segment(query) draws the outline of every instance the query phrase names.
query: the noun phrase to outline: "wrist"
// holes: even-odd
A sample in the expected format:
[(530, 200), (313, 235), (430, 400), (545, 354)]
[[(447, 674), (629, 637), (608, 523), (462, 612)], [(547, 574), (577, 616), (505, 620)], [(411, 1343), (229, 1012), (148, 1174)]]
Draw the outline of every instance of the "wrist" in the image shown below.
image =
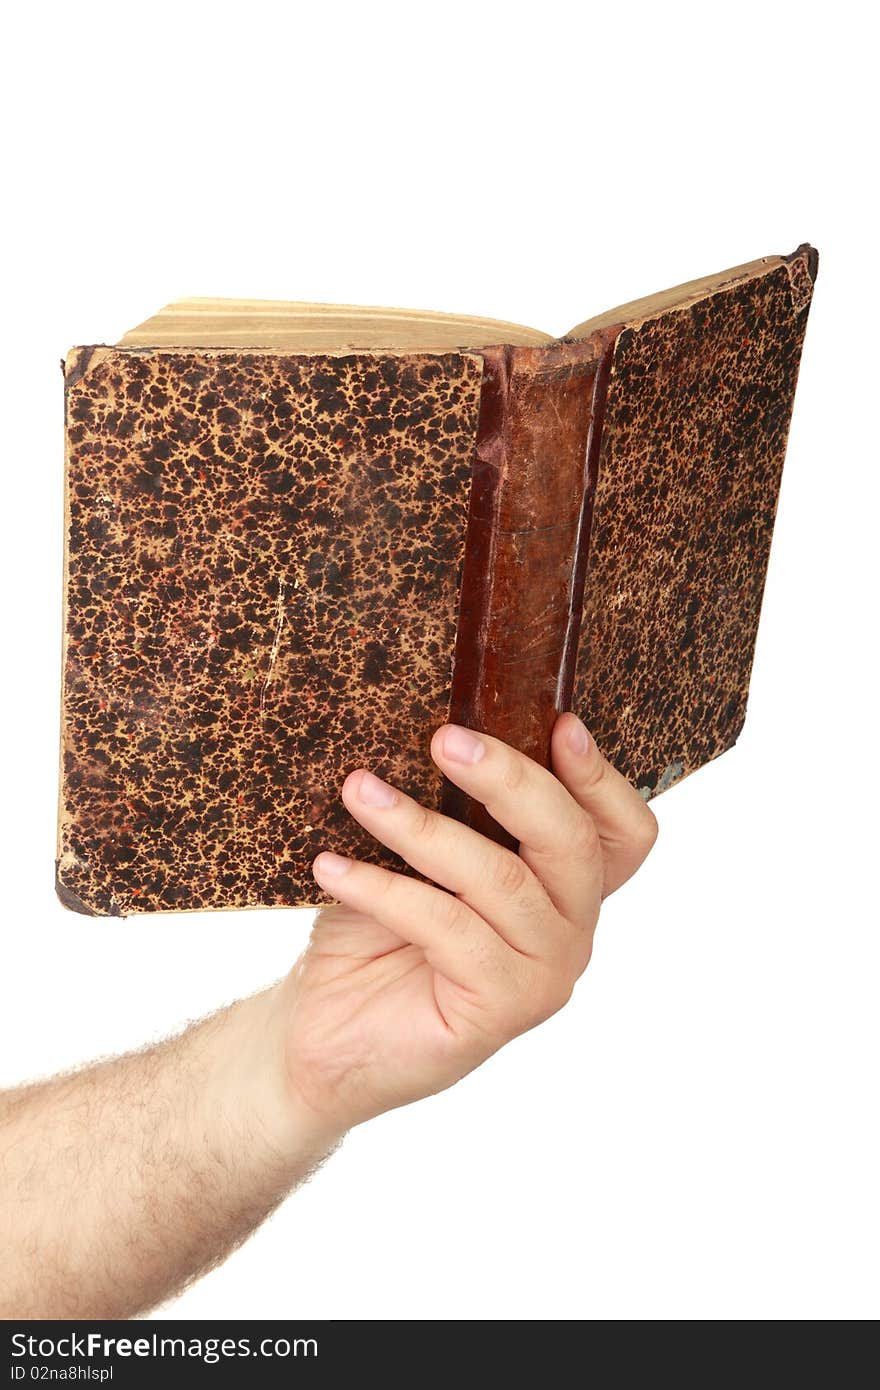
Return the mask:
[(212, 1048), (214, 1065), (209, 1067), (205, 1097), (213, 1112), (226, 1114), (243, 1142), (262, 1145), (267, 1162), (278, 1165), (280, 1175), (295, 1181), (334, 1149), (346, 1131), (312, 1110), (296, 1093), (289, 1080), (286, 1056), (287, 1013), (284, 1006), (283, 983), (236, 1003), (221, 1016), (221, 1045)]

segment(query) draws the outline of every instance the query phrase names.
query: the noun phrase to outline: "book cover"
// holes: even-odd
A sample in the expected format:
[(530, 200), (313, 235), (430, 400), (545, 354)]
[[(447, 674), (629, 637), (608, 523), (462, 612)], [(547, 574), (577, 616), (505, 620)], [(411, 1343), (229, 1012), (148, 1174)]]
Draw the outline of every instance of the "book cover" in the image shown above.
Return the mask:
[(558, 339), (513, 325), (391, 311), (332, 310), (203, 301), (172, 307), (116, 345), (74, 349), (66, 363), (65, 609), (57, 888), (66, 907), (97, 915), (263, 906), (310, 906), (326, 901), (309, 868), (321, 848), (405, 868), (346, 814), (338, 795), (345, 774), (364, 763), (418, 799), (503, 840), (492, 817), (443, 780), (427, 754), (432, 731), (447, 719), (484, 729), (547, 764), (553, 720), (574, 707), (613, 762), (650, 797), (733, 745), (742, 724), (780, 479), (817, 254), (803, 246), (611, 311)]

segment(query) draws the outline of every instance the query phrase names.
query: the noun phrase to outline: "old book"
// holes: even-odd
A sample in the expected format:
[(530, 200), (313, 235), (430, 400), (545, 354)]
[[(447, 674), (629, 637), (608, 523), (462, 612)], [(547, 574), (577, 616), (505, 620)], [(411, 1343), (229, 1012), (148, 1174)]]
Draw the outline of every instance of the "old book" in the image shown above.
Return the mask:
[(613, 310), (558, 338), (511, 324), (430, 313), (244, 301), (188, 300), (171, 306), (112, 346), (78, 347), (66, 359), (66, 595), (57, 886), (63, 903), (99, 915), (325, 902), (309, 867), (322, 847), (403, 867), (349, 818), (338, 797), (345, 774), (363, 763), (422, 801), (504, 840), (489, 814), (443, 781), (427, 754), (432, 731), (448, 719), (498, 735), (546, 764), (555, 715), (574, 707), (618, 768), (650, 797), (732, 746), (742, 726), (774, 516), (817, 255), (805, 245)]

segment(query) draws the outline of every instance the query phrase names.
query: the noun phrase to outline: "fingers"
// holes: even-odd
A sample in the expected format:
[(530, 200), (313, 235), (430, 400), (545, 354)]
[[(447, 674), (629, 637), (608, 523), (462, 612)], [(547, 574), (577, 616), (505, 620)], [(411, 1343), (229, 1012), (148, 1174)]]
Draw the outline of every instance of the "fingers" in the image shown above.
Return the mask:
[(492, 816), (520, 842), (520, 858), (533, 870), (559, 914), (570, 923), (593, 929), (603, 889), (603, 864), (598, 834), (591, 818), (550, 771), (494, 737), (447, 724), (436, 731), (431, 744), (432, 758), (451, 780), (486, 807)]
[(521, 843), (518, 855), (461, 824), (424, 807), (362, 768), (348, 776), (341, 792), (346, 808), (373, 836), (434, 882), (452, 891), (453, 897), (410, 877), (324, 853), (314, 863), (317, 882), (341, 902), (369, 916), (405, 941), (421, 946), (437, 969), (455, 981), (475, 986), (480, 972), (474, 961), (492, 960), (499, 967), (507, 948), (537, 960), (567, 960), (578, 972), (585, 966), (602, 896), (623, 883), (644, 859), (656, 837), (656, 821), (642, 799), (604, 759), (578, 719), (570, 713), (557, 720), (552, 742), (553, 772), (494, 738), (453, 725), (442, 726), (432, 739), (432, 758), (451, 780), (477, 800)]
[(581, 721), (572, 713), (566, 713), (558, 719), (552, 735), (551, 750), (553, 771), (574, 799), (591, 817), (601, 843), (604, 865), (604, 896), (610, 894), (630, 877), (646, 858), (657, 837), (657, 820), (642, 798), (618, 771), (604, 758)]
[(333, 853), (323, 852), (313, 861), (313, 873), (320, 886), (348, 907), (372, 917), (397, 938), (422, 948), (429, 963), (446, 978), (463, 987), (477, 990), (485, 985), (487, 975), (500, 974), (508, 968), (504, 959), (510, 949), (479, 915), (458, 899), (416, 879), (395, 873), (382, 867), (348, 859)]
[(453, 892), (484, 919), (513, 949), (529, 954), (546, 952), (552, 942), (547, 938), (559, 925), (542, 885), (519, 856), (460, 823), (424, 807), (362, 768), (348, 776), (342, 788), (342, 801), (353, 816), (382, 843), (403, 857), (412, 867)]
[(432, 756), (449, 778), (486, 806), (492, 816), (520, 841), (520, 855), (540, 879), (559, 911), (573, 922), (595, 907), (590, 893), (598, 882), (600, 895), (605, 897), (635, 872), (656, 840), (657, 826), (652, 812), (625, 779), (603, 758), (581, 721), (571, 712), (558, 719), (552, 738), (553, 773), (495, 738), (451, 725), (443, 726), (432, 739)]

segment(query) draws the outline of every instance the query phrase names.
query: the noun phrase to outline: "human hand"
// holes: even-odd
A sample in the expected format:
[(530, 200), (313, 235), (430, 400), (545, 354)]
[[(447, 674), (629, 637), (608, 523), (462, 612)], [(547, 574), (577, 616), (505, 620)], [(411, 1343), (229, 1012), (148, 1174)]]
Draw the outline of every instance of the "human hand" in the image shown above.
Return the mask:
[(309, 946), (277, 995), (284, 1015), (286, 1078), (291, 1100), (327, 1135), (335, 1137), (368, 1118), (448, 1087), (517, 1035), (548, 1018), (564, 1004), (589, 961), (601, 901), (635, 872), (655, 842), (657, 820), (639, 795), (604, 759), (576, 715), (560, 716), (552, 736), (552, 772), (494, 738), (446, 725), (436, 731), (431, 746), (432, 759), (448, 778), (481, 803), (521, 843), (518, 854), (419, 804), (362, 768), (348, 775), (341, 792), (346, 808), (373, 836), (450, 893), (406, 875), (324, 851), (312, 865), (316, 881), (339, 902), (318, 912)]
[(561, 1008), (589, 960), (600, 901), (636, 870), (655, 840), (655, 819), (641, 799), (602, 758), (577, 719), (569, 713), (558, 720), (551, 740), (554, 775), (495, 739), (446, 725), (434, 734), (431, 753), (439, 768), (521, 842), (519, 855), (420, 805), (360, 769), (345, 779), (342, 800), (361, 825), (434, 883), (322, 853), (313, 865), (318, 882), (341, 901), (317, 914), (309, 946), (290, 975), (278, 985), (224, 1009), (161, 1044), (0, 1096), (0, 1207), (7, 1211), (0, 1276), (0, 1316), (127, 1318), (152, 1306), (222, 1259), (321, 1161), (346, 1130), (369, 1117), (449, 1086), (512, 1038)]

